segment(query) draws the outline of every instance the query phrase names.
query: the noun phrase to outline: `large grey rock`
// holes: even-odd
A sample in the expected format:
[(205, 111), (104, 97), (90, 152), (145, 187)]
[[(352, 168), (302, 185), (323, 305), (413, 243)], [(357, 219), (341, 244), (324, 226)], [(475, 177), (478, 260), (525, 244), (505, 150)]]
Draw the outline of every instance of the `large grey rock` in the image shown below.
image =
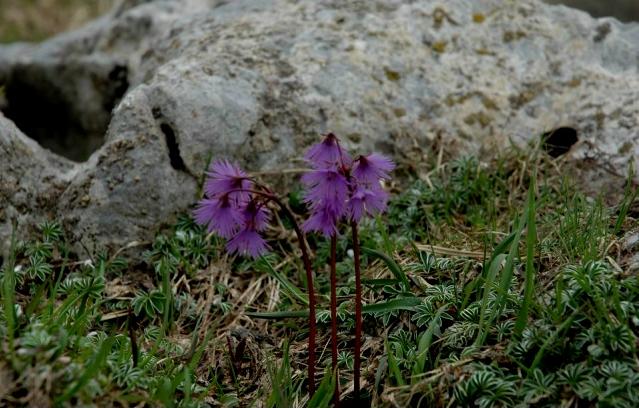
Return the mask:
[(622, 21), (639, 21), (639, 3), (635, 0), (543, 0), (548, 3), (553, 4), (563, 4), (583, 10), (596, 17), (614, 17)]
[[(622, 24), (612, 19), (595, 19), (579, 11), (534, 0), (363, 1), (210, 0), (130, 1), (89, 26), (38, 45), (0, 47), (0, 80), (7, 90), (5, 111), (23, 128), (50, 129), (60, 138), (74, 135), (67, 143), (94, 143), (95, 133), (109, 124), (101, 146), (86, 162), (74, 163), (44, 150), (15, 128), (9, 120), (0, 117), (0, 195), (3, 205), (0, 214), (0, 239), (6, 244), (11, 218), (26, 226), (50, 216), (62, 220), (75, 239), (87, 246), (119, 246), (134, 240), (148, 240), (155, 231), (196, 200), (197, 182), (211, 157), (232, 156), (251, 169), (288, 166), (319, 132), (330, 130), (343, 136), (348, 147), (381, 150), (419, 167), (420, 152), (439, 139), (449, 152), (490, 155), (512, 141), (521, 145), (558, 126), (574, 126), (581, 141), (570, 151), (570, 158), (584, 163), (613, 189), (621, 188), (631, 158), (639, 155), (639, 24)], [(41, 87), (46, 105), (58, 108), (63, 121), (29, 110)], [(25, 88), (33, 98), (18, 97)]]

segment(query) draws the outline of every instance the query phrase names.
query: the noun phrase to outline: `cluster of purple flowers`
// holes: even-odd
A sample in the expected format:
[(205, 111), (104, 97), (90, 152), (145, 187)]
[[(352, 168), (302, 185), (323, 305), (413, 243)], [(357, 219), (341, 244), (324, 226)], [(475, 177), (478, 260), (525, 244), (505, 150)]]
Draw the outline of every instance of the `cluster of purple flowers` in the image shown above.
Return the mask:
[(388, 194), (383, 190), (380, 181), (389, 179), (389, 173), (395, 166), (393, 162), (383, 155), (374, 153), (354, 159), (340, 146), (339, 141), (335, 135), (330, 133), (319, 143), (312, 146), (304, 157), (313, 169), (301, 178), (307, 189), (305, 200), (311, 210), (311, 216), (303, 225), (304, 230), (318, 232), (328, 237), (336, 236), (338, 223), (344, 219), (357, 222), (365, 215), (373, 216), (385, 210), (388, 198)]
[(207, 230), (227, 239), (227, 250), (231, 253), (237, 253), (257, 257), (269, 249), (268, 245), (260, 233), (265, 230), (270, 219), (270, 214), (263, 196), (259, 195), (254, 189), (254, 183), (249, 179), (248, 175), (235, 165), (225, 160), (212, 163), (204, 189), (207, 198), (201, 200), (194, 211), (194, 218), (198, 224), (207, 226)]
[[(337, 235), (339, 222), (344, 220), (359, 222), (364, 215), (373, 216), (385, 210), (389, 195), (383, 190), (380, 181), (389, 179), (389, 173), (395, 166), (393, 162), (385, 156), (374, 153), (353, 159), (343, 148), (334, 134), (330, 133), (320, 142), (311, 147), (304, 157), (312, 169), (301, 177), (306, 189), (305, 201), (311, 210), (310, 218), (302, 225), (306, 232), (317, 232), (329, 237)], [(199, 202), (194, 214), (196, 222), (207, 227), (209, 231), (227, 239), (227, 250), (232, 253), (238, 253), (257, 257), (265, 252), (269, 247), (260, 233), (266, 229), (270, 216), (266, 203), (269, 199), (270, 193), (260, 191), (246, 173), (237, 166), (225, 160), (212, 163), (204, 189), (206, 197)]]

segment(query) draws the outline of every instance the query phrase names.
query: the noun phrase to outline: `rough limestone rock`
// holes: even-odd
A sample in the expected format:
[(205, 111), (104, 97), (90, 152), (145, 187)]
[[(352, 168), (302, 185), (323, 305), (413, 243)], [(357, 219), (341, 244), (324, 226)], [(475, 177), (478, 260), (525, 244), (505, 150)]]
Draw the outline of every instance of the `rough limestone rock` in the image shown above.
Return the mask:
[[(398, 161), (418, 166), (434, 143), (443, 143), (448, 152), (490, 154), (510, 143), (523, 144), (559, 126), (575, 128), (579, 140), (567, 156), (604, 176), (609, 188), (621, 188), (631, 158), (639, 155), (639, 24), (623, 24), (613, 19), (595, 19), (583, 12), (530, 0), (364, 0), (358, 1), (216, 0), (128, 1), (108, 15), (75, 32), (65, 34), (38, 45), (0, 46), (0, 83), (4, 83), (0, 120), (0, 243), (6, 249), (13, 219), (24, 227), (49, 218), (61, 220), (79, 247), (118, 247), (135, 240), (145, 241), (196, 200), (198, 183), (211, 157), (232, 156), (251, 170), (295, 166), (300, 152), (327, 129), (342, 135), (347, 146), (363, 150), (376, 149), (395, 156)], [(56, 151), (66, 153), (74, 162), (44, 149), (27, 136)]]
[(635, 0), (543, 0), (546, 2), (552, 4), (564, 4), (568, 6), (577, 8), (588, 12), (592, 15), (598, 17), (611, 16), (623, 21), (639, 21), (639, 3)]

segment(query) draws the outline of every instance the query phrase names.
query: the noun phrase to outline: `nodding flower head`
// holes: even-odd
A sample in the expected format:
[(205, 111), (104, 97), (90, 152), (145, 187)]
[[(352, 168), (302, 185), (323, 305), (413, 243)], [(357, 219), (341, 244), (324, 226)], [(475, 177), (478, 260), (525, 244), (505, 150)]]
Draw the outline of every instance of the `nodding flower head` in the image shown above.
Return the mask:
[(250, 193), (245, 190), (250, 190), (254, 185), (249, 179), (247, 174), (236, 165), (226, 160), (220, 160), (213, 163), (207, 173), (208, 178), (205, 184), (204, 189), (207, 195), (211, 198), (224, 194), (228, 194), (230, 198), (239, 202), (246, 202), (250, 197)]
[(302, 227), (305, 232), (315, 232), (320, 233), (327, 237), (331, 237), (337, 235), (337, 225), (339, 218), (336, 213), (326, 206), (321, 206), (313, 210), (308, 220), (304, 223)]
[(220, 236), (225, 238), (229, 238), (236, 234), (242, 225), (244, 221), (242, 213), (233, 202), (225, 195), (220, 198), (206, 199), (201, 199), (193, 213), (195, 220), (198, 224), (206, 226), (209, 232), (214, 232)]
[(352, 172), (353, 175), (358, 181), (366, 183), (378, 183), (382, 178), (387, 180), (390, 178), (389, 173), (395, 168), (395, 164), (390, 159), (383, 155), (376, 153), (372, 153), (365, 156), (361, 156), (355, 160)]
[(264, 231), (266, 228), (270, 219), (270, 213), (265, 203), (254, 199), (251, 199), (244, 208), (242, 214), (245, 228), (251, 228), (257, 231)]
[(236, 235), (228, 241), (226, 247), (229, 253), (236, 253), (244, 255), (248, 255), (254, 258), (258, 257), (267, 251), (269, 247), (263, 237), (253, 228), (248, 227), (243, 229)]
[(384, 211), (387, 205), (388, 195), (381, 187), (378, 181), (375, 183), (367, 187), (360, 185), (356, 186), (348, 202), (348, 213), (351, 219), (358, 223), (364, 215), (374, 216)]
[(304, 157), (309, 164), (315, 169), (322, 168), (330, 168), (343, 165), (351, 161), (347, 153), (343, 150), (339, 144), (338, 138), (332, 133), (328, 133), (322, 141), (310, 147)]
[(259, 232), (265, 230), (270, 219), (270, 213), (263, 198), (260, 193), (253, 190), (254, 184), (238, 166), (226, 160), (220, 160), (212, 164), (204, 188), (206, 197), (199, 201), (193, 213), (196, 222), (201, 225), (206, 226), (209, 232), (213, 232), (222, 237), (227, 239), (227, 250), (231, 253), (235, 253), (257, 257), (267, 251), (269, 247)]
[(309, 205), (311, 209), (326, 208), (333, 212), (338, 219), (345, 213), (345, 203), (348, 192), (348, 182), (346, 177), (336, 170), (330, 169), (318, 169), (307, 173), (302, 176), (302, 182), (306, 185), (308, 189), (305, 195), (305, 202)]

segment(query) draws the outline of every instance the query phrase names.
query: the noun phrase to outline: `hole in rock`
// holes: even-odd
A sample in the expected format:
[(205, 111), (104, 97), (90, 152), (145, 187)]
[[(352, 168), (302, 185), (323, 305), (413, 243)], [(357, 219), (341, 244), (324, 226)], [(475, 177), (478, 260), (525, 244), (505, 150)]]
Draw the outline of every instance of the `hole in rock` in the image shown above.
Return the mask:
[(542, 147), (549, 155), (555, 158), (567, 153), (570, 149), (578, 140), (577, 130), (571, 127), (560, 127), (556, 129), (542, 134)]
[(165, 136), (166, 143), (169, 151), (169, 157), (171, 166), (176, 170), (186, 171), (186, 167), (182, 158), (180, 154), (179, 145), (176, 138), (175, 133), (172, 127), (165, 123), (163, 123), (159, 126), (161, 130)]
[(12, 120), (21, 131), (47, 149), (76, 162), (84, 161), (103, 144), (104, 136), (111, 118), (111, 111), (128, 89), (128, 70), (126, 66), (117, 64), (105, 65), (68, 61), (45, 62), (13, 66), (6, 77), (2, 79), (4, 88), (4, 100), (0, 108), (6, 117)]

